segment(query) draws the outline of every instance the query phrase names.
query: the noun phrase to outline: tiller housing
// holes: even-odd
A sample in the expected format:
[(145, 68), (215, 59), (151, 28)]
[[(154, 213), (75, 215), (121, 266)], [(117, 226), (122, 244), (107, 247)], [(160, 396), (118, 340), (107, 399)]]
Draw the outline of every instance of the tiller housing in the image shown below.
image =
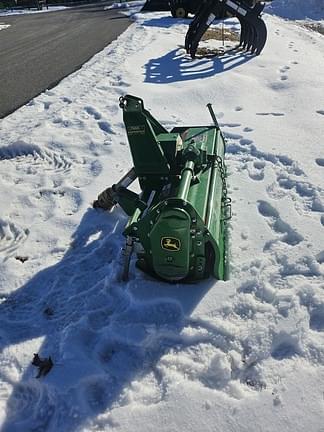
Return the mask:
[[(144, 107), (143, 99), (128, 95), (119, 99), (134, 165), (120, 181), (100, 194), (93, 206), (109, 210), (118, 203), (130, 218), (124, 230), (126, 238), (124, 278), (127, 278), (130, 255), (134, 248), (137, 253), (137, 265), (143, 270), (167, 281), (197, 280), (211, 276), (221, 279), (225, 279), (227, 257), (225, 235), (225, 222), (231, 215), (231, 204), (227, 195), (226, 178), (226, 170), (224, 160), (225, 142), (210, 104), (207, 104), (215, 126), (176, 127), (169, 133)], [(127, 188), (138, 178), (141, 193), (137, 194)]]

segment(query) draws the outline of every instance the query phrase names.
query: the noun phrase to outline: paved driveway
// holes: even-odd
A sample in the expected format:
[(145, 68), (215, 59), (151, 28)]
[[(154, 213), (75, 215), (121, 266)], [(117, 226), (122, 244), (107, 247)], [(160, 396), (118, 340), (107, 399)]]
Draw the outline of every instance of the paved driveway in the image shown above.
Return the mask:
[(5, 17), (0, 17), (0, 24), (11, 24), (9, 28), (0, 31), (0, 118), (4, 117), (45, 90), (54, 86), (63, 78), (79, 68), (85, 62), (115, 39), (129, 26), (130, 20), (116, 11), (104, 10), (104, 4), (46, 13)]

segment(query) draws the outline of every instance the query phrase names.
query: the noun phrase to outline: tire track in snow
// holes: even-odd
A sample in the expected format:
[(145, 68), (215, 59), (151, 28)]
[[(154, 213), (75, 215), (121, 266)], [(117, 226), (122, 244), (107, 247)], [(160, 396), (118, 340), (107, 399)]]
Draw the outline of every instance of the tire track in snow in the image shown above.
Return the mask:
[(53, 169), (58, 172), (62, 171), (66, 172), (72, 167), (72, 161), (68, 160), (65, 156), (52, 151), (42, 150), (37, 145), (29, 144), (21, 140), (9, 145), (0, 147), (0, 161), (10, 160), (17, 164), (27, 164), (29, 169), (31, 165), (38, 166), (44, 162), (47, 164), (41, 168), (45, 169)]
[[(19, 258), (19, 249), (28, 237), (24, 234), (33, 231), (33, 225), (50, 219), (54, 217), (70, 216), (77, 212), (82, 204), (82, 197), (81, 190), (84, 185), (88, 183), (101, 172), (101, 164), (94, 157), (84, 158), (76, 158), (72, 153), (68, 154), (62, 153), (60, 143), (52, 141), (51, 148), (42, 148), (36, 144), (28, 143), (22, 139), (18, 140), (0, 148), (0, 157), (1, 175), (3, 187), (2, 201), (6, 201), (13, 188), (15, 192), (15, 202), (9, 202), (3, 208), (4, 213), (3, 217), (2, 230), (7, 226), (12, 231), (12, 235), (2, 233), (0, 244), (0, 253), (5, 260), (17, 253)], [(37, 209), (37, 215), (33, 214), (33, 218), (28, 218), (31, 209)], [(30, 257), (30, 251), (26, 256), (27, 244), (23, 253), (23, 259)], [(25, 214), (18, 212), (16, 208), (25, 209)]]

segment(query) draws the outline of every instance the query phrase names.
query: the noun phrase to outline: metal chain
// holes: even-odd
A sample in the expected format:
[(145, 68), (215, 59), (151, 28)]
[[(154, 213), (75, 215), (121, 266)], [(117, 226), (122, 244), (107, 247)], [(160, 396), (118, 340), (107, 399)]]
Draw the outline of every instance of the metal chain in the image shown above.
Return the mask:
[(223, 188), (222, 189), (222, 202), (225, 203), (226, 203), (227, 199), (227, 193), (226, 174), (226, 168), (224, 164), (223, 159), (218, 155), (217, 154), (216, 159), (217, 164), (220, 172), (222, 183)]

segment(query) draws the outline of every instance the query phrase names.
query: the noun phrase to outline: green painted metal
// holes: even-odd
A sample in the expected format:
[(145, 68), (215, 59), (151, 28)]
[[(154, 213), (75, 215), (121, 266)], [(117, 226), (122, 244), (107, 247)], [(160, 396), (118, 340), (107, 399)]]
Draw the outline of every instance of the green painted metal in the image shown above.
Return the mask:
[(137, 195), (116, 184), (111, 188), (114, 192), (114, 200), (119, 203), (130, 216), (124, 234), (140, 246), (137, 250), (139, 267), (165, 280), (171, 281), (188, 280), (198, 280), (211, 276), (221, 279), (226, 278), (226, 243), (225, 239), (227, 210), (230, 204), (227, 192), (225, 176), (226, 172), (224, 162), (225, 142), (216, 119), (213, 126), (178, 127), (169, 132), (160, 125), (145, 108), (142, 100), (134, 96), (127, 95), (120, 100), (135, 171), (141, 188), (141, 194)]
[(190, 268), (190, 256), (191, 242), (190, 235), (191, 219), (189, 214), (183, 208), (174, 208), (169, 206), (163, 210), (152, 227), (150, 233), (150, 242), (152, 253), (152, 262), (154, 270), (158, 275), (164, 279), (171, 280), (180, 280), (184, 278), (188, 275)]

